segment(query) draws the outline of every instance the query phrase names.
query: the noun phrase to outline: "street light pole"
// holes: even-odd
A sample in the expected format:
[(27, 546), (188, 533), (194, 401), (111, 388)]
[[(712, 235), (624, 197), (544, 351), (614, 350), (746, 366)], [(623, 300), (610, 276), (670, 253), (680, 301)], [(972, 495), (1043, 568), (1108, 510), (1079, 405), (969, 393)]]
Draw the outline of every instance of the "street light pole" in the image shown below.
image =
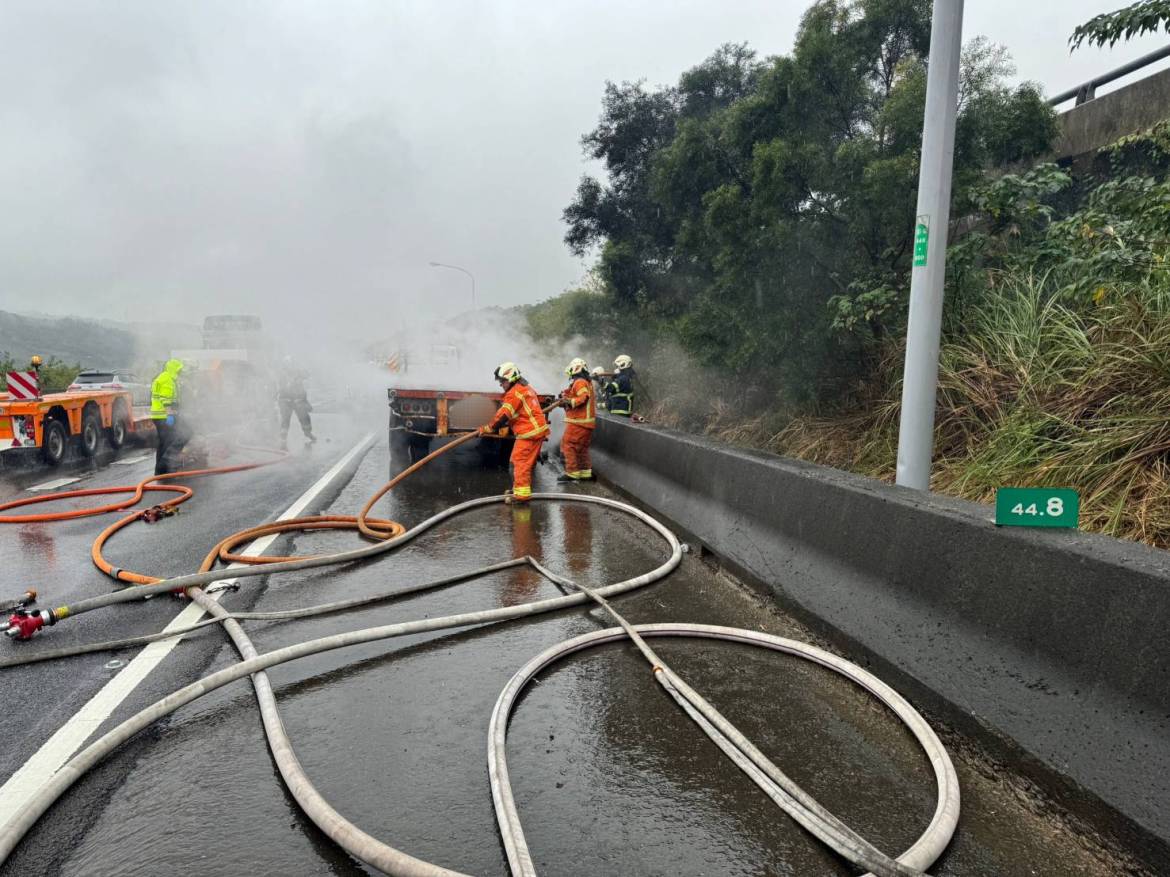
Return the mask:
[(476, 283), (474, 275), (466, 269), (459, 266), (434, 261), (430, 261), (429, 266), (439, 268), (445, 268), (462, 272), (470, 278), (471, 283), (472, 311), (477, 310), (476, 297)]
[(923, 490), (929, 490), (932, 453), (951, 190), (963, 11), (963, 0), (934, 0), (911, 282), (903, 388), (896, 472), (896, 484)]

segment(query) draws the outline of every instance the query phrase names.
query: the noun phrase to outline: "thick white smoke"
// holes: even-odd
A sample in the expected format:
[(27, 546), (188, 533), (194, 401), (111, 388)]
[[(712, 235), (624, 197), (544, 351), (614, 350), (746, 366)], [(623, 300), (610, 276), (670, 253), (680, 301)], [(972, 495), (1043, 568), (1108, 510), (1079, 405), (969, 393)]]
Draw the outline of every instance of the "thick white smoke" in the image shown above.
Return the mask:
[(493, 308), (462, 314), (452, 320), (429, 320), (417, 326), (410, 325), (368, 346), (369, 360), (388, 386), (403, 388), (478, 391), (497, 391), (493, 376), (495, 368), (503, 362), (513, 362), (541, 394), (555, 394), (568, 384), (564, 369), (573, 358), (586, 355), (586, 351), (574, 343), (560, 344), (534, 341), (528, 334), (523, 316), (515, 311)]

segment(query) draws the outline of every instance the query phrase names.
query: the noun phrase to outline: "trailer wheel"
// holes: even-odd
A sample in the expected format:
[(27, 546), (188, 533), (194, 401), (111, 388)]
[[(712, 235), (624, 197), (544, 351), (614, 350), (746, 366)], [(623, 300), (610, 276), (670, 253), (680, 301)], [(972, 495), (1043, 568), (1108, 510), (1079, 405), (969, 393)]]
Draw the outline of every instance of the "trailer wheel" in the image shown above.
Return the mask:
[(120, 400), (114, 406), (111, 426), (107, 432), (107, 438), (111, 448), (116, 450), (121, 448), (125, 443), (128, 431), (129, 415), (124, 401)]
[(68, 436), (65, 427), (59, 421), (49, 419), (44, 422), (42, 448), (41, 452), (44, 460), (49, 466), (58, 466), (63, 460), (66, 453)]
[(81, 442), (81, 453), (86, 457), (91, 457), (96, 454), (100, 440), (101, 432), (100, 421), (95, 411), (87, 410), (83, 414), (80, 436)]

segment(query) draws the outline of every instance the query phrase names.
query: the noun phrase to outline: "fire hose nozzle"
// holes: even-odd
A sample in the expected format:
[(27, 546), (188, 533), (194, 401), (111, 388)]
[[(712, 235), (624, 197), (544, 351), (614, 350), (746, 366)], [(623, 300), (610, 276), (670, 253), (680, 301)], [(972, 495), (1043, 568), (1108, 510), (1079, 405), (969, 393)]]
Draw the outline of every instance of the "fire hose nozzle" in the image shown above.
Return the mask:
[(38, 631), (47, 626), (51, 626), (56, 623), (56, 617), (51, 610), (30, 611), (23, 609), (19, 609), (9, 616), (5, 633), (9, 638), (20, 640), (27, 640), (32, 638)]

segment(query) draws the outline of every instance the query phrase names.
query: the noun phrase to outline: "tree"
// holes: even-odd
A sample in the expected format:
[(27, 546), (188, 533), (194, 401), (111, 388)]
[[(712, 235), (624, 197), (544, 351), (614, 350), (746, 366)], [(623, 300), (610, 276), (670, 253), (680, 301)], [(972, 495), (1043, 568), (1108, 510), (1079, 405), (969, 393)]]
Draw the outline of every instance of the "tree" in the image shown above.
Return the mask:
[(619, 342), (618, 328), (613, 311), (613, 303), (606, 295), (596, 275), (591, 273), (579, 287), (568, 290), (560, 295), (539, 303), (521, 307), (530, 336), (540, 341), (566, 342), (586, 335), (598, 346), (612, 346)]
[[(38, 369), (41, 393), (63, 392), (73, 381), (81, 370), (77, 363), (67, 363), (55, 357), (50, 357)], [(28, 360), (20, 361), (6, 351), (0, 351), (0, 390), (7, 390), (6, 376), (9, 371), (22, 371), (30, 368)]]
[(1141, 0), (1116, 11), (1096, 16), (1075, 29), (1069, 41), (1072, 49), (1076, 50), (1086, 43), (1100, 47), (1111, 46), (1122, 40), (1126, 40), (1149, 33), (1157, 33), (1159, 29), (1170, 33), (1170, 0)]
[[(600, 279), (625, 319), (664, 327), (698, 360), (732, 372), (741, 386), (781, 392), (793, 400), (825, 399), (872, 366), (872, 344), (901, 327), (907, 297), (930, 28), (930, 0), (819, 0), (805, 13), (791, 55), (761, 60), (744, 45), (725, 45), (669, 88), (648, 91), (643, 83), (607, 86), (600, 124), (583, 141), (590, 157), (604, 161), (608, 180), (585, 179), (564, 216), (570, 227), (565, 239), (578, 255), (597, 247)], [(965, 52), (956, 155), (955, 196), (960, 205), (987, 165), (1025, 158), (1046, 149), (1055, 131), (1054, 116), (1033, 86), (1010, 88), (1003, 81), (1012, 69), (1003, 49), (978, 39)]]

